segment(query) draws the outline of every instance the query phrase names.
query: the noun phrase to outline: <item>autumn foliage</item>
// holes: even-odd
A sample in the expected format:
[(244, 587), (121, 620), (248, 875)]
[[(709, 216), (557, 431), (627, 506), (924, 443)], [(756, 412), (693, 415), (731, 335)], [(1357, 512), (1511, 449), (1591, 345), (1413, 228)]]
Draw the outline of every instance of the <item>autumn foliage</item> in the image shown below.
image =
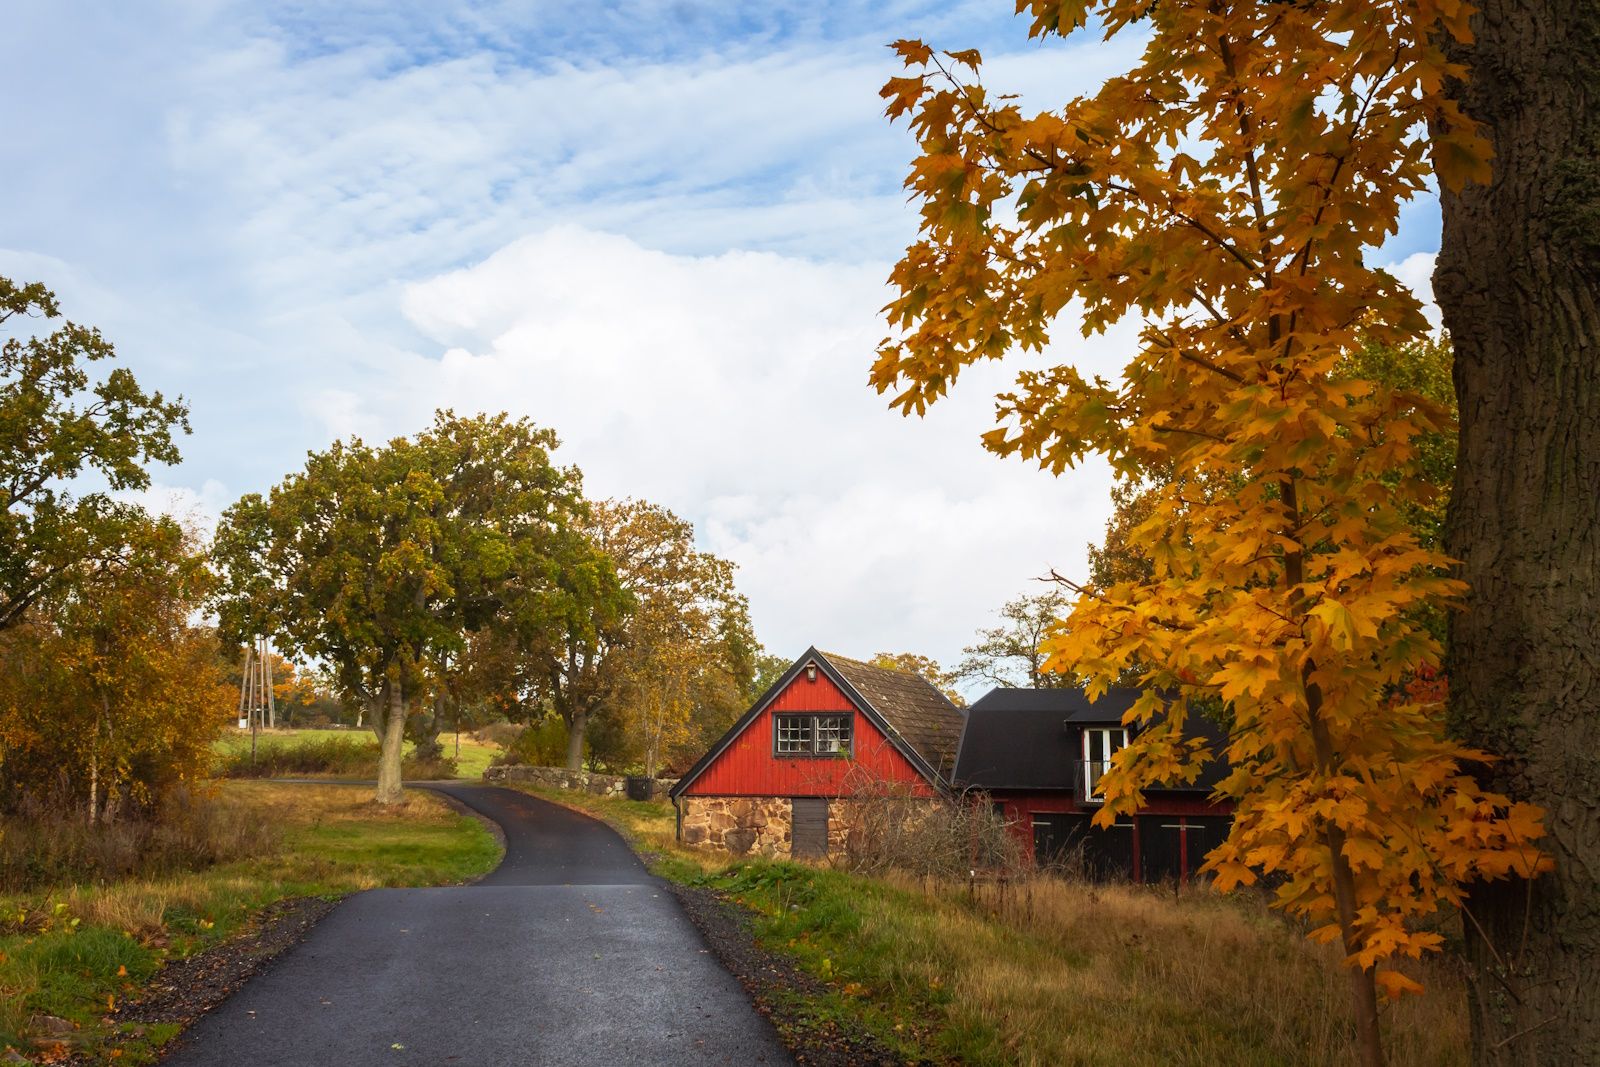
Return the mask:
[(124, 526), (125, 543), (116, 557), (83, 562), (68, 571), (53, 593), (37, 601), (21, 623), (0, 633), (0, 808), (26, 801), (84, 812), (88, 823), (154, 811), (167, 792), (206, 777), (213, 757), (210, 746), (231, 716), (234, 697), (220, 669), (215, 633), (192, 624), (211, 579), (197, 544), (170, 519), (147, 518)]
[[(1271, 875), (1280, 906), (1312, 923), (1315, 938), (1341, 941), (1356, 971), (1357, 1021), (1376, 1039), (1373, 981), (1393, 995), (1414, 986), (1382, 961), (1438, 948), (1441, 938), (1417, 922), (1460, 901), (1465, 883), (1534, 870), (1541, 813), (1479, 788), (1470, 771), (1488, 757), (1448, 741), (1439, 701), (1388, 699), (1408, 679), (1437, 666), (1441, 648), (1420, 621), (1461, 596), (1438, 551), (1421, 543), (1406, 518), (1428, 489), (1416, 476), (1418, 438), (1447, 428), (1444, 412), (1420, 395), (1359, 375), (1356, 354), (1373, 344), (1401, 351), (1427, 331), (1417, 299), (1366, 256), (1397, 228), (1400, 205), (1435, 179), (1452, 185), (1486, 176), (1488, 150), (1440, 87), (1452, 75), (1437, 41), (1468, 33), (1464, 3), (1024, 3), (1036, 38), (1079, 33), (1092, 18), (1108, 34), (1149, 33), (1139, 64), (1056, 110), (1032, 113), (983, 86), (976, 51), (940, 53), (915, 40), (895, 45), (908, 70), (884, 88), (890, 117), (907, 121), (920, 146), (906, 184), (922, 207), (922, 235), (894, 268), (888, 317), (896, 332), (880, 349), (871, 379), (903, 412), (923, 412), (976, 360), (1040, 353), (999, 401), (1000, 423), (984, 444), (1059, 472), (1099, 455), (1128, 483), (1162, 473), (1127, 544), (1149, 560), (1148, 572), (1084, 587), (1048, 646), (1054, 665), (1105, 687), (1134, 665), (1149, 693), (1129, 715), (1145, 727), (1107, 778), (1102, 823), (1136, 808), (1143, 786), (1194, 777), (1203, 761), (1224, 755), (1233, 769), (1218, 791), (1238, 804), (1234, 833), (1207, 863), (1223, 888)], [(1131, 316), (1144, 326), (1118, 380), (1088, 375), (1060, 357), (1053, 330), (1063, 315), (1089, 335)], [(1184, 728), (1193, 702), (1220, 697), (1232, 710), (1226, 752), (1210, 752)]]

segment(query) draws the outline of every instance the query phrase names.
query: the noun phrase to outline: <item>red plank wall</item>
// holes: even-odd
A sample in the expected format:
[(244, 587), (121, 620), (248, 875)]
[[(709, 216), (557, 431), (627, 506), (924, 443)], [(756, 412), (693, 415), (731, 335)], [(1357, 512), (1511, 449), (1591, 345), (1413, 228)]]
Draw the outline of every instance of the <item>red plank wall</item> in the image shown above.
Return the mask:
[[(837, 796), (866, 781), (881, 780), (912, 783), (925, 788), (925, 780), (843, 693), (819, 670), (815, 681), (808, 681), (802, 671), (705, 771), (685, 789), (685, 795), (718, 796)], [(773, 712), (854, 712), (854, 760), (837, 757), (776, 757), (773, 752)]]

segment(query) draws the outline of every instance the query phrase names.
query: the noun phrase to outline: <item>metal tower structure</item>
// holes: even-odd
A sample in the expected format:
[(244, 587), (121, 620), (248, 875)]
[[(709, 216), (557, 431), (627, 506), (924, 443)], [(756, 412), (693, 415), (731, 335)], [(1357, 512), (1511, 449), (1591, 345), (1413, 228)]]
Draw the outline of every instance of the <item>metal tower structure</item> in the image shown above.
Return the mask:
[(262, 726), (275, 727), (275, 703), (273, 687), (272, 653), (268, 639), (264, 636), (254, 638), (246, 648), (240, 691), (238, 726), (251, 731), (251, 755), (254, 762), (257, 737)]

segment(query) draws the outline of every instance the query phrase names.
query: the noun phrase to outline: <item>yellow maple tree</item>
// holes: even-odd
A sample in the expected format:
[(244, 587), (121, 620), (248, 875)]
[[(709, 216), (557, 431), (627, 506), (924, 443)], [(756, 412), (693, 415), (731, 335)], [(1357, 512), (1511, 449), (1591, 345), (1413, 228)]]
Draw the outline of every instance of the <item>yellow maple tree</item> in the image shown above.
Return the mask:
[[(1488, 757), (1449, 741), (1440, 704), (1390, 699), (1408, 676), (1437, 665), (1441, 649), (1416, 619), (1457, 602), (1463, 589), (1406, 522), (1406, 507), (1428, 491), (1414, 475), (1418, 437), (1447, 427), (1448, 415), (1423, 397), (1356, 373), (1364, 346), (1405, 347), (1427, 332), (1416, 297), (1366, 257), (1397, 229), (1400, 205), (1436, 179), (1453, 185), (1486, 176), (1488, 150), (1440, 85), (1463, 72), (1447, 64), (1439, 40), (1466, 35), (1470, 6), (1458, 2), (1299, 3), (1020, 0), (1035, 37), (1068, 36), (1088, 26), (1147, 37), (1139, 64), (1091, 94), (1035, 114), (984, 87), (977, 51), (937, 52), (917, 40), (895, 44), (908, 70), (883, 88), (890, 118), (907, 120), (920, 148), (906, 183), (921, 207), (922, 232), (892, 272), (891, 335), (878, 352), (871, 380), (904, 413), (922, 413), (975, 361), (1048, 350), (1057, 317), (1077, 318), (1086, 337), (1130, 316), (1144, 324), (1119, 380), (1086, 375), (1069, 362), (1021, 370), (984, 445), (1059, 473), (1096, 454), (1130, 483), (1163, 472), (1127, 542), (1150, 560), (1149, 573), (1080, 588), (1068, 617), (1047, 644), (1053, 663), (1103, 689), (1132, 669), (1148, 692), (1127, 717), (1139, 729), (1106, 778), (1101, 824), (1137, 808), (1144, 787), (1194, 779), (1204, 761), (1224, 756), (1232, 769), (1217, 791), (1237, 806), (1233, 832), (1206, 863), (1223, 889), (1271, 874), (1279, 906), (1312, 922), (1313, 937), (1343, 944), (1364, 1062), (1382, 1062), (1376, 997), (1420, 988), (1384, 961), (1439, 948), (1440, 938), (1417, 921), (1462, 900), (1465, 883), (1537, 871), (1540, 810), (1482, 790), (1469, 771)], [(1205, 696), (1232, 708), (1226, 752), (1212, 752), (1185, 727), (1191, 702)]]

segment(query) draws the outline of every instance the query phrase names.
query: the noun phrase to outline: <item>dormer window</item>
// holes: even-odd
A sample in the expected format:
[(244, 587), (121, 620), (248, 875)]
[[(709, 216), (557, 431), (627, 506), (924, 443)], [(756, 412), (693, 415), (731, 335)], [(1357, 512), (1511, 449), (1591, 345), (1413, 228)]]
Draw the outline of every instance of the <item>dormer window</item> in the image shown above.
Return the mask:
[(1100, 787), (1100, 779), (1110, 767), (1112, 758), (1117, 751), (1128, 745), (1128, 729), (1121, 727), (1088, 727), (1083, 730), (1083, 750), (1084, 772), (1082, 780), (1084, 800), (1099, 803), (1104, 800)]

